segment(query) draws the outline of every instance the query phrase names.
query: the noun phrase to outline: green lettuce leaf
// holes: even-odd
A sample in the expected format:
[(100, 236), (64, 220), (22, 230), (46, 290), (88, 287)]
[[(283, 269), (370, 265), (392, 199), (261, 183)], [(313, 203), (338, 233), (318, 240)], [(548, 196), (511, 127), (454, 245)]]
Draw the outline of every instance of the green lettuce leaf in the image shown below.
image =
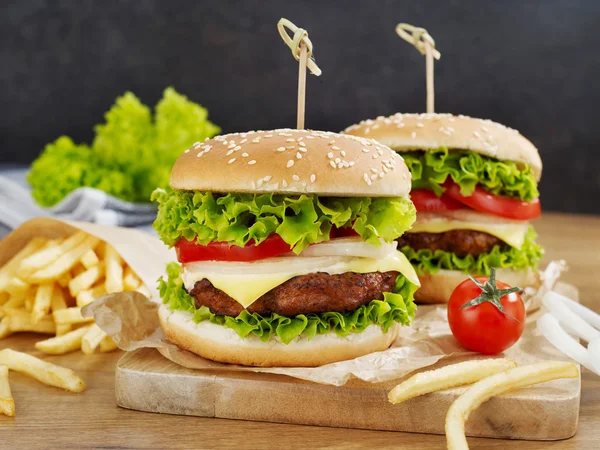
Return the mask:
[(367, 242), (380, 245), (379, 237), (389, 242), (397, 238), (413, 224), (417, 213), (410, 199), (403, 198), (351, 198), (319, 197), (313, 194), (293, 197), (273, 194), (228, 194), (221, 197), (210, 192), (168, 191), (158, 189), (152, 195), (152, 200), (158, 202), (158, 214), (154, 226), (162, 240), (171, 247), (182, 237), (190, 241), (196, 238), (198, 243), (207, 244), (214, 241), (225, 242), (242, 247), (251, 241), (259, 244), (272, 234), (277, 232), (298, 254), (312, 243), (328, 240), (331, 227), (351, 227)]
[(26, 178), (32, 187), (32, 196), (41, 206), (50, 207), (59, 202), (75, 189), (86, 186), (100, 189), (116, 197), (133, 202), (135, 198), (134, 180), (131, 176), (120, 171), (99, 166), (94, 154), (86, 144), (77, 145), (69, 137), (61, 136), (54, 142), (47, 145), (42, 153), (32, 165), (31, 169)]
[(534, 230), (530, 225), (521, 249), (508, 246), (502, 248), (496, 244), (491, 251), (475, 257), (471, 255), (460, 257), (452, 253), (440, 250), (432, 251), (428, 249), (415, 250), (407, 245), (400, 249), (407, 257), (419, 274), (435, 273), (440, 270), (459, 270), (465, 273), (480, 275), (489, 275), (491, 268), (508, 268), (518, 270), (524, 270), (528, 268), (537, 268), (539, 262), (543, 256), (543, 248), (535, 242), (537, 236)]
[(437, 195), (441, 195), (445, 189), (441, 186), (449, 175), (459, 186), (463, 195), (470, 196), (478, 183), (486, 190), (496, 195), (517, 198), (526, 201), (530, 201), (539, 196), (536, 180), (529, 166), (520, 167), (517, 163), (508, 161), (501, 161), (468, 151), (449, 151), (445, 146), (425, 152), (405, 152), (401, 153), (412, 175), (412, 189), (426, 189), (433, 190)]
[(35, 200), (43, 206), (52, 206), (60, 201), (73, 190), (83, 186), (95, 187), (124, 200), (135, 202), (148, 202), (151, 192), (158, 187), (167, 188), (171, 168), (178, 156), (195, 142), (218, 134), (221, 130), (207, 119), (207, 110), (201, 106), (192, 102), (171, 88), (167, 88), (155, 109), (155, 114), (132, 93), (128, 92), (119, 98), (105, 115), (105, 122), (94, 127), (95, 135), (92, 146), (74, 144), (70, 138), (64, 136), (48, 145), (32, 166), (27, 178), (32, 187)]
[(264, 316), (244, 310), (236, 317), (214, 315), (206, 306), (196, 309), (193, 298), (185, 291), (180, 275), (180, 266), (176, 263), (169, 263), (167, 267), (167, 281), (163, 278), (158, 279), (160, 295), (168, 309), (186, 311), (192, 314), (196, 323), (206, 320), (233, 329), (240, 337), (245, 338), (251, 334), (255, 335), (265, 342), (276, 335), (283, 343), (288, 344), (298, 336), (306, 336), (310, 341), (315, 335), (333, 332), (342, 337), (352, 332), (359, 333), (372, 324), (380, 325), (385, 333), (395, 322), (408, 326), (414, 317), (416, 306), (413, 301), (413, 295), (417, 288), (402, 275), (397, 276), (394, 293), (384, 293), (384, 300), (375, 300), (350, 312), (334, 312), (302, 314), (291, 317), (274, 314)]

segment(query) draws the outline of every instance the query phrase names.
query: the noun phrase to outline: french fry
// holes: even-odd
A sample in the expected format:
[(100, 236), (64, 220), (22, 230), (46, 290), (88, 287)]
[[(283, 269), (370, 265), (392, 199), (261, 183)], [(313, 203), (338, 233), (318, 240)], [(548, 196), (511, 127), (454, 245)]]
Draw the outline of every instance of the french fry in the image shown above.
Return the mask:
[(81, 349), (84, 354), (93, 354), (95, 349), (99, 346), (101, 342), (107, 335), (97, 324), (93, 324), (88, 331), (83, 337), (81, 344)]
[(17, 297), (25, 295), (29, 287), (28, 283), (27, 283), (18, 277), (14, 276), (10, 278), (6, 284), (5, 289), (12, 297)]
[(29, 274), (40, 270), (52, 264), (62, 256), (78, 246), (86, 239), (87, 235), (83, 231), (79, 231), (64, 240), (58, 239), (50, 241), (51, 245), (43, 250), (37, 252), (29, 256), (22, 261), (19, 268), (22, 272)]
[(10, 294), (6, 292), (0, 292), (0, 306), (7, 302), (10, 298)]
[(30, 255), (45, 245), (48, 239), (37, 237), (30, 240), (26, 246), (22, 249), (0, 268), (0, 291), (6, 291), (6, 285), (14, 272), (19, 266), (22, 260)]
[(141, 281), (129, 266), (126, 266), (124, 270), (123, 283), (124, 290), (128, 291), (137, 289), (141, 285)]
[(90, 288), (98, 279), (104, 275), (104, 263), (99, 263), (78, 275), (69, 282), (69, 290), (72, 296), (76, 297), (79, 292), (86, 289)]
[(92, 290), (81, 290), (77, 295), (76, 300), (76, 304), (78, 307), (82, 307), (88, 304), (93, 302), (95, 299), (94, 295)]
[(479, 407), (482, 403), (495, 396), (520, 388), (560, 378), (578, 378), (579, 372), (576, 365), (572, 363), (553, 361), (549, 361), (510, 369), (483, 379), (470, 386), (465, 392), (456, 399), (447, 412), (445, 426), (447, 441), (447, 449), (452, 450), (469, 450), (465, 434), (464, 426), (471, 412)]
[(112, 246), (106, 244), (105, 255), (106, 279), (105, 285), (108, 293), (123, 291), (123, 273), (122, 260), (118, 254)]
[(41, 341), (39, 341), (35, 344), (35, 348), (45, 353), (55, 355), (60, 355), (81, 349), (82, 340), (83, 336), (88, 332), (91, 326), (86, 326), (69, 332), (60, 336)]
[(8, 367), (5, 365), (0, 365), (0, 413), (7, 416), (14, 417), (15, 415), (15, 405), (14, 400), (11, 393), (8, 376)]
[(65, 288), (67, 287), (72, 278), (70, 274), (68, 272), (64, 274), (56, 280), (57, 283), (60, 287)]
[(508, 370), (517, 366), (515, 362), (508, 359), (499, 358), (494, 359), (467, 361), (450, 365), (437, 369), (418, 373), (393, 388), (388, 394), (388, 398), (391, 403), (396, 404), (418, 396), (454, 387), (470, 384), (494, 374)]
[(110, 352), (115, 350), (119, 347), (117, 345), (110, 336), (106, 336), (100, 343), (99, 348), (102, 353), (105, 353)]
[(81, 259), (81, 262), (85, 269), (89, 269), (94, 266), (98, 264), (100, 261), (97, 255), (94, 250), (90, 250), (84, 254)]
[(3, 317), (0, 321), (0, 339), (2, 339), (12, 334), (12, 332), (10, 328), (10, 322), (11, 318), (9, 317)]
[(70, 325), (93, 322), (93, 318), (84, 318), (81, 314), (81, 307), (71, 307), (67, 308), (55, 311), (54, 310), (52, 314), (57, 325), (67, 324)]
[(0, 364), (6, 365), (10, 369), (26, 374), (47, 385), (64, 389), (73, 392), (82, 392), (85, 388), (85, 383), (76, 373), (69, 369), (52, 364), (27, 354), (8, 349), (0, 350)]
[[(59, 310), (67, 308), (67, 304), (65, 298), (64, 292), (58, 286), (54, 291), (52, 299), (51, 309), (53, 312)], [(72, 326), (67, 324), (56, 325), (56, 336), (62, 336), (72, 330)]]
[(93, 248), (98, 244), (99, 240), (93, 236), (87, 236), (80, 244), (73, 248), (68, 252), (64, 254), (48, 266), (35, 272), (26, 278), (32, 283), (41, 283), (53, 280), (60, 277), (65, 273), (72, 269), (79, 261), (80, 258), (88, 251)]
[(36, 293), (34, 302), (33, 307), (31, 313), (31, 320), (33, 324), (38, 323), (39, 320), (50, 312), (51, 303), (53, 294), (54, 287), (54, 283), (44, 283), (39, 286)]
[(10, 300), (3, 305), (3, 309), (12, 308), (16, 308), (23, 307), (25, 302), (25, 297), (23, 296), (19, 296), (21, 297), (11, 297)]
[(56, 333), (56, 326), (50, 315), (44, 317), (35, 324), (31, 322), (31, 315), (24, 310), (25, 315), (15, 315), (10, 317), (9, 328), (11, 332), (33, 332), (43, 334), (48, 334), (52, 335)]

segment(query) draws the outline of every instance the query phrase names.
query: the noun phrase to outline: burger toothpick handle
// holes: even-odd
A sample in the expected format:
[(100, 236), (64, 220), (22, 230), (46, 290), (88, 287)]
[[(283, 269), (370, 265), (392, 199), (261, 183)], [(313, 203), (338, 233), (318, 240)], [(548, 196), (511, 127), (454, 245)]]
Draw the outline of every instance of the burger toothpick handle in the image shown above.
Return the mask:
[[(297, 125), (297, 129), (304, 129), (305, 103), (306, 79), (306, 69), (308, 68), (313, 75), (320, 76), (322, 72), (312, 57), (312, 43), (308, 37), (307, 31), (294, 25), (293, 23), (283, 17), (278, 23), (278, 30), (284, 42), (291, 50), (293, 56), (299, 63), (298, 94)], [(286, 28), (292, 32), (293, 36), (288, 35)]]
[(416, 27), (405, 23), (401, 23), (396, 26), (396, 32), (401, 38), (410, 43), (422, 54), (426, 56), (426, 82), (427, 98), (426, 109), (427, 113), (434, 113), (434, 89), (433, 66), (433, 59), (439, 60), (441, 56), (440, 52), (435, 49), (435, 41), (424, 28)]

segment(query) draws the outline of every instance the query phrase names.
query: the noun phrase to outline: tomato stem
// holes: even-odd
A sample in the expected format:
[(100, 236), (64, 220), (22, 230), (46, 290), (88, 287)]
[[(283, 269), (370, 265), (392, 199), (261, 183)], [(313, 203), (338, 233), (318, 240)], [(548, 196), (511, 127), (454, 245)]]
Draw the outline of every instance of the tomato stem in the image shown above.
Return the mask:
[(495, 278), (495, 269), (491, 267), (489, 279), (484, 284), (469, 275), (469, 279), (478, 287), (482, 290), (482, 293), (477, 297), (461, 306), (460, 309), (464, 309), (469, 307), (474, 306), (487, 302), (491, 303), (501, 312), (519, 323), (518, 319), (517, 319), (506, 312), (500, 301), (501, 298), (509, 294), (516, 292), (522, 292), (521, 287), (513, 287), (506, 289), (498, 289)]

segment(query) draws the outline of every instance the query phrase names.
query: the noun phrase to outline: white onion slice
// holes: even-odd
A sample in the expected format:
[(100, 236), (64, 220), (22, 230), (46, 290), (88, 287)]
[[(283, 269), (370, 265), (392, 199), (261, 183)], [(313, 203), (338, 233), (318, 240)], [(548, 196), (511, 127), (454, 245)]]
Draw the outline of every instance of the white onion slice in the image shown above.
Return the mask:
[(556, 318), (551, 313), (545, 313), (537, 322), (537, 327), (541, 334), (555, 347), (564, 354), (600, 376), (600, 371), (590, 361), (588, 350), (567, 333), (561, 326)]
[(553, 291), (549, 291), (542, 297), (542, 303), (549, 309), (553, 316), (557, 318), (569, 331), (587, 342), (590, 342), (596, 339), (600, 339), (600, 332), (590, 325), (566, 305), (564, 301), (565, 297)]
[(397, 242), (387, 243), (382, 241), (380, 246), (376, 246), (370, 243), (364, 241), (358, 237), (351, 237), (347, 238), (339, 238), (311, 245), (300, 254), (300, 256), (307, 257), (336, 256), (342, 256), (363, 257), (377, 259), (383, 258), (396, 251)]
[(283, 256), (248, 262), (222, 261), (205, 261), (191, 262), (184, 265), (184, 271), (204, 273), (218, 273), (224, 275), (269, 275), (284, 272), (311, 273), (320, 271), (318, 269), (329, 268), (337, 264), (345, 263), (353, 258), (349, 257), (337, 256), (308, 257), (297, 256)]
[(567, 306), (589, 324), (600, 330), (600, 316), (599, 314), (567, 297), (557, 294), (555, 295), (560, 295), (561, 299)]
[(588, 344), (588, 357), (591, 363), (596, 369), (596, 373), (600, 374), (600, 339), (596, 339)]

